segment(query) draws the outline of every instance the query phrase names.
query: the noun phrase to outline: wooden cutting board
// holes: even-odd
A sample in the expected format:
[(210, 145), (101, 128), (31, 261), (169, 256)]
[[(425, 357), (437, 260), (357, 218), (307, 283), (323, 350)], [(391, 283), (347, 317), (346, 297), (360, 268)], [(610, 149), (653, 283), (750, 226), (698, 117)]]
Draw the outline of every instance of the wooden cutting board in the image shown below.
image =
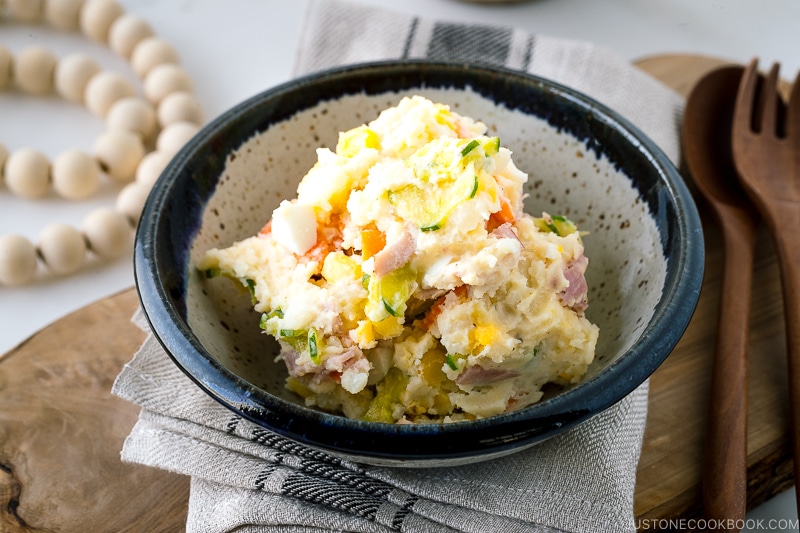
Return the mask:
[[(0, 358), (0, 531), (12, 533), (39, 531), (68, 532), (181, 531), (185, 525), (189, 487), (188, 478), (148, 467), (120, 463), (119, 451), (138, 414), (138, 408), (110, 395), (111, 383), (144, 338), (142, 332), (129, 322), (138, 302), (133, 288), (84, 308), (52, 324)], [(697, 311), (680, 344), (651, 378), (650, 407), (635, 493), (635, 515), (642, 519), (700, 517), (700, 471), (708, 385), (720, 286), (721, 249), (719, 235), (705, 206), (700, 205), (707, 241), (706, 275)], [(749, 382), (748, 480), (748, 509), (792, 486), (783, 314), (778, 269), (770, 237), (763, 230), (758, 242), (754, 280)], [(643, 59), (636, 64), (685, 96), (702, 73), (723, 63), (719, 59), (670, 55)], [(640, 522), (642, 526), (654, 530), (655, 522)]]

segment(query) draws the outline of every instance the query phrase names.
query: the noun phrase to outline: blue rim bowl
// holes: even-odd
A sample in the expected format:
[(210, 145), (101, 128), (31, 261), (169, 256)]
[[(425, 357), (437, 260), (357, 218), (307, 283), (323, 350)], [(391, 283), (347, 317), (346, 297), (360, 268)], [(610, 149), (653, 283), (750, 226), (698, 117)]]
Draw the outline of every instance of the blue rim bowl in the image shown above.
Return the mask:
[[(205, 127), (173, 158), (152, 190), (144, 208), (135, 241), (134, 270), (139, 299), (153, 333), (175, 363), (206, 393), (234, 412), (259, 425), (292, 440), (326, 452), (367, 463), (406, 466), (458, 464), (497, 457), (522, 449), (565, 431), (612, 406), (642, 384), (668, 356), (684, 332), (697, 304), (702, 280), (704, 257), (702, 230), (696, 207), (677, 169), (651, 140), (617, 113), (582, 94), (540, 77), (490, 66), (409, 61), (388, 61), (334, 69), (299, 78), (261, 93), (228, 110)], [(467, 90), (511, 110), (535, 116), (584, 143), (588, 151), (607, 158), (615, 168), (631, 178), (632, 183), (657, 228), (666, 268), (662, 291), (637, 340), (581, 384), (521, 410), (475, 421), (444, 424), (396, 425), (360, 421), (318, 411), (257, 386), (220, 363), (219, 354), (210, 352), (189, 322), (186, 295), (193, 290), (190, 250), (203, 222), (204, 211), (233, 152), (254, 135), (290, 119), (296, 113), (346, 95), (410, 92), (420, 89)]]

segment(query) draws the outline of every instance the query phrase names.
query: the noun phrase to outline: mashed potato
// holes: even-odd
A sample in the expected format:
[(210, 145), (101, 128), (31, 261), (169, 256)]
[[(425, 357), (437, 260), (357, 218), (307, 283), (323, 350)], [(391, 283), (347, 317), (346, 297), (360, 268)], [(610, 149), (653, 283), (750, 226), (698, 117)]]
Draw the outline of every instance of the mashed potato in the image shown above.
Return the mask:
[(335, 151), (320, 147), (317, 162), (299, 184), (296, 199), (282, 201), (260, 233), (224, 249), (210, 249), (197, 267), (212, 277), (220, 273), (248, 287), (261, 318), (261, 329), (278, 339), (288, 372), (287, 387), (304, 398), (307, 405), (361, 419), (385, 422), (446, 422), (492, 416), (538, 402), (545, 384), (567, 385), (580, 379), (593, 359), (599, 329), (585, 318), (587, 288), (584, 276), (588, 263), (577, 227), (565, 218), (544, 213), (538, 219), (522, 212), (522, 188), (527, 179), (497, 137), (486, 136), (487, 126), (417, 95), (403, 100), (368, 124), (341, 133)]

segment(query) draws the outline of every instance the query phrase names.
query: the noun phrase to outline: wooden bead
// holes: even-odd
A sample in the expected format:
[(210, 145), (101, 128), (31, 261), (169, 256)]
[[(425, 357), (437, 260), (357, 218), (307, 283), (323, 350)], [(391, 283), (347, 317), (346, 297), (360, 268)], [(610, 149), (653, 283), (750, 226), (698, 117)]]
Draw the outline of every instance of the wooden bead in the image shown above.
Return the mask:
[(132, 84), (122, 75), (112, 71), (101, 71), (92, 77), (87, 83), (84, 96), (86, 106), (94, 115), (104, 118), (113, 104), (123, 98), (135, 96), (135, 90)]
[(79, 28), (80, 12), (85, 0), (47, 0), (45, 4), (44, 18), (48, 24), (56, 28), (67, 31), (77, 30)]
[(0, 284), (10, 286), (17, 286), (26, 284), (34, 277), (37, 267), (35, 246), (27, 239), (19, 235), (12, 234), (0, 235)]
[(106, 126), (111, 130), (119, 130), (128, 131), (137, 134), (146, 142), (154, 136), (157, 127), (156, 120), (156, 113), (151, 105), (140, 98), (133, 97), (129, 97), (116, 101), (109, 110), (106, 119)]
[(138, 223), (143, 207), (149, 195), (150, 188), (139, 182), (134, 181), (125, 186), (120, 192), (116, 201), (116, 211), (123, 214), (129, 218), (131, 223), (135, 225)]
[(143, 90), (147, 99), (157, 105), (167, 96), (175, 92), (193, 92), (193, 85), (191, 80), (187, 73), (179, 66), (175, 64), (163, 64), (153, 68), (148, 74), (144, 80), (143, 85)]
[(55, 68), (55, 87), (58, 94), (67, 100), (76, 103), (83, 103), (86, 87), (90, 79), (100, 71), (100, 67), (90, 56), (83, 54), (77, 53), (68, 56), (59, 61)]
[(0, 44), (0, 90), (4, 89), (10, 85), (13, 79), (13, 57), (10, 51)]
[(104, 132), (94, 143), (94, 154), (99, 163), (102, 170), (112, 179), (123, 182), (131, 181), (141, 160), (145, 154), (145, 149), (141, 140), (136, 134), (118, 130)]
[(36, 150), (28, 148), (24, 148), (15, 151), (8, 156), (5, 165), (5, 181), (8, 188), (15, 195), (28, 199), (35, 199), (43, 197), (48, 193), (50, 188), (49, 171), (49, 162), (44, 154)]
[(113, 22), (124, 13), (124, 9), (114, 0), (86, 0), (81, 10), (80, 14), (79, 23), (81, 31), (88, 37), (93, 40), (102, 43), (106, 43), (108, 39), (109, 30)]
[(164, 97), (158, 106), (157, 113), (159, 124), (163, 127), (176, 122), (189, 122), (202, 125), (203, 121), (203, 114), (201, 106), (196, 96), (190, 92), (178, 91)]
[(130, 224), (124, 215), (107, 208), (98, 208), (90, 213), (83, 221), (83, 231), (89, 244), (89, 249), (99, 256), (105, 259), (111, 259), (119, 257), (131, 249), (132, 241), (132, 233)]
[(131, 56), (131, 67), (140, 79), (144, 79), (151, 70), (155, 67), (162, 64), (175, 64), (179, 63), (177, 51), (168, 43), (157, 37), (150, 37), (142, 40), (134, 49)]
[(141, 18), (132, 14), (123, 14), (113, 22), (109, 30), (109, 35), (108, 39), (110, 48), (120, 56), (126, 59), (130, 59), (133, 49), (144, 39), (152, 36), (154, 32), (149, 24)]
[(53, 189), (62, 197), (71, 200), (81, 200), (89, 197), (97, 190), (100, 180), (100, 169), (96, 160), (86, 153), (78, 150), (68, 150), (61, 153), (53, 162), (51, 173)]
[(16, 20), (27, 23), (36, 23), (41, 19), (44, 9), (44, 0), (7, 0), (8, 11), (11, 17)]
[(143, 185), (149, 189), (154, 185), (172, 158), (170, 154), (157, 150), (155, 150), (146, 155), (140, 163), (137, 169), (135, 177), (135, 181)]
[(26, 49), (20, 53), (16, 59), (14, 66), (14, 74), (15, 80), (20, 89), (31, 94), (42, 95), (46, 94), (52, 91), (53, 87), (53, 75), (57, 60), (53, 54), (43, 47), (35, 46)]
[(39, 235), (37, 246), (40, 257), (47, 267), (56, 274), (65, 275), (76, 272), (84, 265), (87, 252), (86, 242), (81, 232), (71, 226), (61, 223), (56, 223), (46, 226)]
[(170, 125), (163, 129), (159, 135), (156, 144), (157, 150), (166, 154), (172, 157), (199, 131), (200, 127), (195, 124), (187, 122), (178, 122)]

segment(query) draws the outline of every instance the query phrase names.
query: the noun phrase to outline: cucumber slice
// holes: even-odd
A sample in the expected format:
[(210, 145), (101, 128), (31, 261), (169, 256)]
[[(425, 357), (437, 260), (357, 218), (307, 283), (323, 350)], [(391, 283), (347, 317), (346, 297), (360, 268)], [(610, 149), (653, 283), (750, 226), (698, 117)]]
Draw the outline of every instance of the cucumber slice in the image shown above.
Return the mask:
[(464, 157), (480, 145), (480, 143), (477, 139), (473, 139), (463, 148), (461, 152), (461, 156)]
[(374, 322), (378, 322), (389, 317), (404, 317), (407, 306), (407, 302), (417, 287), (416, 274), (412, 268), (407, 265), (391, 272), (381, 277), (371, 276), (368, 283), (369, 296), (365, 311), (368, 318)]
[(576, 224), (564, 216), (558, 215), (550, 215), (549, 217), (535, 218), (534, 221), (535, 226), (541, 231), (554, 233), (562, 237), (578, 231)]

